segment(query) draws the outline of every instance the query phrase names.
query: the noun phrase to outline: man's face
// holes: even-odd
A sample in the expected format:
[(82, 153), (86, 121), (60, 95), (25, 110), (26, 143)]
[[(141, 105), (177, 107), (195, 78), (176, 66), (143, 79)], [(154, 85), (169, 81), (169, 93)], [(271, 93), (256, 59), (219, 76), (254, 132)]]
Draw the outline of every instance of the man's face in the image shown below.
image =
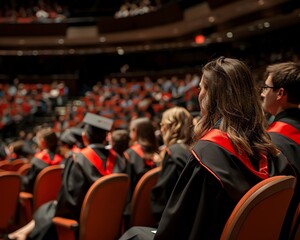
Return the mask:
[(262, 106), (265, 112), (267, 112), (273, 115), (276, 115), (277, 113), (278, 106), (277, 95), (277, 90), (273, 89), (274, 86), (272, 81), (272, 77), (269, 75), (265, 82), (264, 87), (263, 85), (261, 94), (262, 100)]

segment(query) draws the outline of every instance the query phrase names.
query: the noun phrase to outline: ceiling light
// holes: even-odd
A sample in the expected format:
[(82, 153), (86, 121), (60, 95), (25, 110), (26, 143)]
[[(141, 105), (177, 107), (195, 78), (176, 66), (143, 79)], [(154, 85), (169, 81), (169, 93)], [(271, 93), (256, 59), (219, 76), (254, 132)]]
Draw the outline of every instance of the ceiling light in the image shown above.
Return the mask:
[(106, 42), (106, 37), (102, 36), (103, 37), (99, 37), (99, 42), (103, 42), (101, 43)]
[(265, 28), (269, 28), (270, 27), (270, 23), (268, 22), (264, 22), (264, 26)]
[(210, 23), (214, 23), (215, 21), (215, 17), (211, 16), (208, 18), (208, 20)]
[(117, 49), (117, 53), (120, 55), (124, 55), (125, 52), (123, 48), (119, 47)]
[(232, 38), (233, 37), (233, 33), (231, 32), (227, 32), (226, 36), (228, 37), (226, 38)]

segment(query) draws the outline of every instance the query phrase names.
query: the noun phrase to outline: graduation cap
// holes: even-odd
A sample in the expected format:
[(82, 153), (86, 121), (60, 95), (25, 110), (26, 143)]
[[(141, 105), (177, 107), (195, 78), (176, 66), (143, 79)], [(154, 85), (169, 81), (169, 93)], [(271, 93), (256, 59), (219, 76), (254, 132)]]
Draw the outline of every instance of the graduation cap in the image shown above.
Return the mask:
[(82, 143), (82, 135), (83, 129), (76, 127), (72, 127), (67, 129), (61, 134), (60, 139), (62, 142), (67, 144), (71, 146), (75, 144), (77, 145), (78, 144)]
[(103, 129), (107, 131), (110, 131), (113, 125), (114, 120), (104, 117), (100, 116), (96, 114), (88, 113), (86, 113), (85, 118), (84, 116), (83, 122), (97, 128)]

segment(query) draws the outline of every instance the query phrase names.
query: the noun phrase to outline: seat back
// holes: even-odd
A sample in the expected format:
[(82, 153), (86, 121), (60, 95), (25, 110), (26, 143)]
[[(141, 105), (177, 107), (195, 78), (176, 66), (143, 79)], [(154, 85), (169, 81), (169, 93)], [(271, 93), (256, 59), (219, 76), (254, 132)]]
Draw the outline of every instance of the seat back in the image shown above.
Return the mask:
[(23, 176), (27, 174), (28, 170), (32, 167), (32, 164), (30, 163), (24, 163), (17, 171), (19, 174)]
[(28, 159), (24, 158), (21, 158), (14, 160), (11, 162), (12, 170), (14, 171), (18, 171), (18, 169), (24, 165), (24, 164), (29, 162)]
[(133, 193), (130, 206), (131, 210), (130, 221), (130, 226), (145, 226), (152, 227), (156, 225), (156, 222), (153, 215), (151, 207), (151, 193), (153, 188), (157, 182), (160, 170), (158, 166), (157, 168), (152, 169), (145, 173), (138, 182)]
[(292, 176), (274, 176), (260, 182), (254, 186), (241, 198), (228, 219), (221, 236), (221, 240), (234, 240), (238, 239), (249, 240), (254, 240), (279, 239), (281, 228), (295, 188), (296, 178)]
[(64, 167), (61, 165), (52, 165), (54, 166), (49, 166), (45, 168), (38, 174), (36, 179), (35, 182), (33, 193), (33, 210), (35, 211), (38, 207), (47, 202), (51, 200), (56, 200), (61, 185), (62, 179), (62, 172)]
[(13, 169), (11, 163), (7, 160), (3, 160), (1, 161), (0, 162), (0, 169), (2, 170), (9, 171), (13, 171)]
[(126, 174), (120, 173), (114, 173), (102, 177), (95, 182), (90, 188), (86, 195), (82, 205), (80, 220), (79, 227), (80, 225), (79, 239), (84, 240), (102, 239), (109, 240), (113, 240), (119, 237), (121, 222), (129, 187), (129, 178)]
[(19, 174), (13, 172), (9, 172), (3, 171), (4, 172), (0, 172), (0, 190), (1, 194), (0, 201), (0, 229), (2, 232), (6, 230), (7, 229), (14, 218), (16, 213), (17, 206), (21, 184), (21, 178)]

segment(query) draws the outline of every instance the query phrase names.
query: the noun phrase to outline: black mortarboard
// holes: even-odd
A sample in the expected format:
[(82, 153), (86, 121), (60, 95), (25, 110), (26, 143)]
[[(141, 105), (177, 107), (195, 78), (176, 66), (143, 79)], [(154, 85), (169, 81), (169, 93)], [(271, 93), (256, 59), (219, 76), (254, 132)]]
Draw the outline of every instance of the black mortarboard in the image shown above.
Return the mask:
[(113, 125), (114, 120), (104, 117), (100, 116), (96, 114), (88, 113), (87, 112), (83, 120), (83, 122), (86, 124), (88, 124), (98, 128), (103, 129), (107, 131), (110, 131)]
[(72, 127), (67, 129), (61, 134), (60, 139), (61, 141), (71, 146), (78, 143), (82, 143), (82, 133), (83, 129), (76, 127)]

